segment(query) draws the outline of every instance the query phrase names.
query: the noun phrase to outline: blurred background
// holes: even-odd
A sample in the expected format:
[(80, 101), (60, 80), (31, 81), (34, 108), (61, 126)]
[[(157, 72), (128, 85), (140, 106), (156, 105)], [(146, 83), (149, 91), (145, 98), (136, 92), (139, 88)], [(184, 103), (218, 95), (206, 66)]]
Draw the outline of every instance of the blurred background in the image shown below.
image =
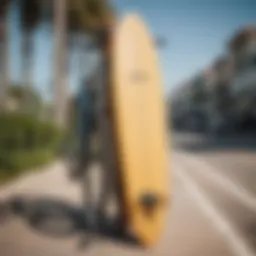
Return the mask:
[[(156, 255), (204, 255), (228, 255), (249, 256), (256, 255), (256, 61), (256, 2), (249, 0), (203, 1), (129, 0), (1, 0), (0, 11), (0, 198), (4, 203), (1, 209), (0, 246), (1, 255), (78, 255), (82, 254), (95, 255), (109, 254), (118, 255), (145, 255), (149, 253), (105, 237), (99, 245), (87, 251), (77, 251), (73, 238), (81, 234), (81, 212), (77, 208), (81, 200), (79, 185), (70, 180), (62, 157), (73, 142), (77, 113), (76, 101), (82, 86), (97, 85), (102, 57), (101, 53), (105, 46), (102, 40), (102, 31), (129, 12), (138, 12), (148, 25), (155, 41), (162, 73), (167, 114), (169, 172), (171, 176), (170, 190), (172, 201), (163, 237), (152, 253)], [(5, 221), (11, 216), (19, 216), (10, 222)], [(56, 241), (55, 236), (63, 238)]]

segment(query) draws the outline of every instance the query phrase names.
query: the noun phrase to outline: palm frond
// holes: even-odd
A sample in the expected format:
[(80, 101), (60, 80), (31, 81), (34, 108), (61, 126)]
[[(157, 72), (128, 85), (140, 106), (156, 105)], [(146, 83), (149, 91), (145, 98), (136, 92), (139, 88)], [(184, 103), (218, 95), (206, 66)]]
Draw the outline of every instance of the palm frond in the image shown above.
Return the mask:
[(70, 6), (70, 10), (71, 9), (75, 11), (77, 16), (82, 27), (85, 31), (92, 31), (99, 30), (109, 25), (110, 22), (114, 15), (114, 10), (112, 6), (105, 0), (74, 0), (69, 2)]

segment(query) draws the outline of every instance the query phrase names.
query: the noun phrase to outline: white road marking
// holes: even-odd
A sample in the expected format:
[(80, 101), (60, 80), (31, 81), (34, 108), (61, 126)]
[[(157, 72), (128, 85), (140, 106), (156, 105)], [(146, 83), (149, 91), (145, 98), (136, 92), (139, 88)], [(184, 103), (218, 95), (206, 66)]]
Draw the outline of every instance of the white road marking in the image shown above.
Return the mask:
[(191, 196), (193, 196), (196, 201), (214, 225), (228, 242), (235, 255), (240, 256), (255, 256), (255, 254), (251, 248), (247, 244), (242, 236), (236, 232), (226, 217), (221, 213), (218, 210), (211, 201), (192, 179), (186, 175), (184, 170), (178, 166), (178, 170), (174, 173), (181, 179)]
[(221, 174), (213, 167), (203, 161), (203, 160), (195, 158), (188, 154), (177, 154), (186, 160), (186, 161), (192, 168), (211, 180), (211, 181), (216, 183), (220, 185), (224, 189), (228, 192), (231, 193), (236, 196), (236, 198), (240, 199), (240, 201), (250, 209), (256, 212), (256, 198), (241, 185), (236, 182), (230, 181), (225, 175)]

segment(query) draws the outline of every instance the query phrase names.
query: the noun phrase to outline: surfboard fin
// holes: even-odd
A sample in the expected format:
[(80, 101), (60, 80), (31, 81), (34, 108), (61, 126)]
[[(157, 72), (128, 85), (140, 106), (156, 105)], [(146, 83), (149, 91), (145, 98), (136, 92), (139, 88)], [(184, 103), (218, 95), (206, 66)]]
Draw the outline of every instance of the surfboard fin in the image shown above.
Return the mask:
[(160, 204), (160, 200), (158, 196), (152, 193), (146, 193), (148, 194), (144, 194), (140, 199), (140, 205), (142, 206), (143, 210), (146, 214), (146, 215), (151, 216), (153, 215), (154, 211), (158, 206)]

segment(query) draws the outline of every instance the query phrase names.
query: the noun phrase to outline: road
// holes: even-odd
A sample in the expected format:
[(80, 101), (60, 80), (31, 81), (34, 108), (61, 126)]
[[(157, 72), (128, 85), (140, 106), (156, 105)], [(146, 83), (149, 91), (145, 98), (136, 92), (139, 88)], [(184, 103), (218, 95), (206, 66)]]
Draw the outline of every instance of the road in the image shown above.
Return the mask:
[(251, 256), (256, 255), (256, 151), (250, 140), (244, 143), (236, 139), (218, 141), (211, 138), (186, 134), (175, 134), (171, 139), (169, 155), (169, 172), (172, 178), (170, 189), (172, 200), (164, 233), (158, 245), (150, 250), (143, 250), (134, 245), (106, 237), (97, 238), (89, 247), (80, 248), (81, 233), (78, 228), (74, 228), (67, 220), (61, 222), (60, 217), (54, 220), (53, 226), (60, 225), (57, 233), (50, 228), (40, 229), (40, 226), (33, 225), (33, 212), (46, 212), (52, 208), (59, 209), (71, 218), (75, 215), (68, 214), (70, 209), (74, 209), (80, 203), (80, 192), (79, 187), (67, 177), (63, 163), (59, 162), (41, 172), (29, 175), (1, 188), (0, 196), (1, 200), (6, 200), (15, 195), (21, 195), (25, 198), (29, 198), (30, 207), (22, 211), (16, 204), (16, 215), (7, 216), (2, 221), (0, 229), (0, 248), (1, 256), (16, 256), (89, 255), (114, 255), (127, 256), (131, 255), (192, 256)]

